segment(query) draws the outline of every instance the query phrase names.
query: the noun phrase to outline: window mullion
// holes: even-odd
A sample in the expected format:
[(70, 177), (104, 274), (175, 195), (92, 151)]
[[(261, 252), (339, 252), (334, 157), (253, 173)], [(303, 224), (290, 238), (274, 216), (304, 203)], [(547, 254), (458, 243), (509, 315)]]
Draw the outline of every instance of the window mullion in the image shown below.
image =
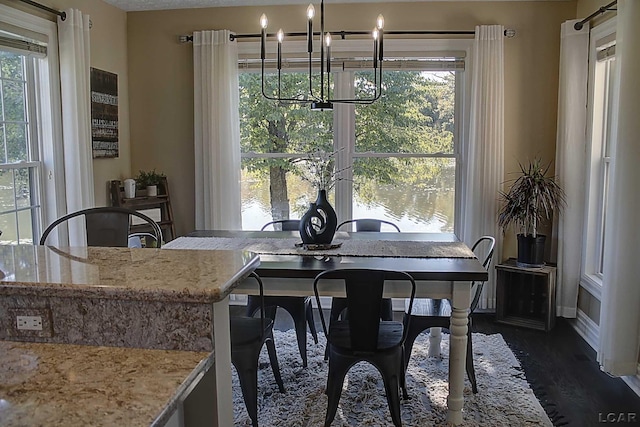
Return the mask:
[[(336, 211), (339, 222), (349, 219), (353, 217), (353, 208), (352, 204), (353, 196), (353, 154), (355, 150), (355, 106), (351, 104), (334, 104), (334, 148), (337, 152), (336, 161), (336, 170), (341, 172), (342, 179), (336, 183), (335, 190)], [(351, 98), (355, 96), (354, 80), (355, 72), (340, 72), (334, 74), (334, 89), (335, 97), (339, 99)]]

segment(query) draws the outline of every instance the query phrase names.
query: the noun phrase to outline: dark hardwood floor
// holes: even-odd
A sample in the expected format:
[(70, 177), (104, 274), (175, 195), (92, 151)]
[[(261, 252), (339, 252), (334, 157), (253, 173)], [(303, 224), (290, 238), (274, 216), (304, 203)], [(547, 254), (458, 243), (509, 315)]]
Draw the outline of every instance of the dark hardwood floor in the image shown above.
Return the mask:
[[(566, 319), (558, 318), (554, 329), (546, 332), (496, 323), (492, 314), (481, 314), (474, 314), (473, 331), (488, 334), (500, 333), (522, 365), (527, 379), (539, 400), (555, 426), (584, 427), (607, 424), (636, 425), (640, 426), (640, 396), (636, 395), (621, 379), (611, 377), (601, 371), (597, 362), (595, 352), (575, 331)], [(275, 329), (286, 330), (294, 327), (287, 313), (279, 309), (276, 321)], [(318, 314), (315, 313), (318, 333), (322, 333)], [(243, 307), (232, 307), (232, 313), (242, 313)], [(480, 383), (480, 392), (490, 392), (490, 390), (483, 390)]]

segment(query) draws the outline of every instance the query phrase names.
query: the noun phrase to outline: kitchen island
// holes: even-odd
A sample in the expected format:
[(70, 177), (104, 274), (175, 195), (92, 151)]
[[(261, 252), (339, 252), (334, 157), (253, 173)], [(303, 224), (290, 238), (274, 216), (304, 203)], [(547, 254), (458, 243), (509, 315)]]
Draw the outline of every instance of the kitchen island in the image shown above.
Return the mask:
[[(242, 251), (206, 251), (109, 248), (65, 248), (20, 245), (0, 247), (0, 342), (3, 346), (12, 345), (13, 352), (44, 352), (38, 360), (49, 363), (50, 353), (76, 355), (82, 352), (69, 352), (67, 346), (74, 345), (110, 359), (109, 351), (119, 352), (124, 360), (130, 358), (133, 366), (141, 349), (148, 352), (144, 357), (154, 360), (160, 350), (174, 350), (176, 358), (183, 361), (176, 366), (182, 379), (171, 377), (175, 388), (171, 394), (168, 390), (153, 403), (158, 413), (146, 416), (151, 424), (165, 412), (166, 407), (179, 393), (180, 384), (188, 388), (199, 382), (211, 389), (206, 407), (194, 408), (200, 419), (209, 419), (209, 425), (229, 426), (233, 424), (232, 406), (228, 295), (238, 283), (259, 265), (259, 257), (253, 253)], [(15, 379), (10, 371), (0, 371), (0, 420), (6, 406), (22, 400), (26, 406), (34, 404), (24, 393), (33, 383), (11, 390), (8, 384)], [(101, 390), (103, 382), (97, 372), (94, 385), (87, 388), (95, 400), (106, 399)], [(115, 377), (122, 376), (123, 372), (96, 359), (96, 369), (101, 368)], [(139, 409), (134, 400), (131, 407), (121, 406), (121, 412), (132, 419)], [(190, 385), (189, 378), (199, 369), (205, 377)], [(22, 425), (39, 425), (28, 420), (22, 420)], [(123, 425), (150, 425), (145, 421)], [(89, 410), (90, 406), (79, 405), (78, 409)], [(103, 413), (94, 412), (95, 417), (105, 417)]]

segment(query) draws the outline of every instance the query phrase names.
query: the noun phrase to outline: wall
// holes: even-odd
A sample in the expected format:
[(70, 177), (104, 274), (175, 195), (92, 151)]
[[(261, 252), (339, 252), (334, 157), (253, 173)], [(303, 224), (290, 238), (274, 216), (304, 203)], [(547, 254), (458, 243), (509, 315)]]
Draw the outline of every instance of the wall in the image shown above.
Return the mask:
[[(128, 26), (132, 170), (156, 168), (165, 172), (169, 178), (178, 235), (193, 231), (194, 224), (193, 80), (192, 45), (178, 43), (177, 37), (197, 30), (214, 29), (228, 29), (240, 33), (257, 33), (259, 16), (264, 12), (268, 15), (271, 29), (282, 27), (288, 31), (304, 31), (306, 5), (263, 7), (229, 7), (128, 13)], [(556, 119), (560, 29), (561, 22), (576, 17), (576, 1), (567, 1), (493, 2), (431, 2), (355, 4), (331, 4), (326, 6), (327, 30), (365, 30), (371, 28), (378, 13), (384, 14), (386, 30), (469, 30), (480, 24), (501, 24), (518, 32), (515, 38), (505, 40), (505, 141), (505, 180), (518, 170), (518, 164), (537, 155), (550, 162), (555, 156)], [(508, 235), (505, 256), (515, 256), (515, 239)]]
[[(97, 159), (93, 160), (95, 201), (96, 206), (105, 206), (110, 204), (107, 189), (107, 182), (112, 179), (123, 179), (131, 176), (130, 122), (129, 124), (129, 82), (127, 56), (127, 16), (125, 12), (99, 0), (37, 0), (42, 4), (58, 10), (63, 10), (69, 8), (76, 8), (89, 15), (92, 23), (91, 36), (91, 66), (96, 68), (118, 74), (119, 112), (119, 157), (112, 159)], [(1, 3), (47, 19), (54, 20), (56, 16), (15, 0), (0, 0)]]

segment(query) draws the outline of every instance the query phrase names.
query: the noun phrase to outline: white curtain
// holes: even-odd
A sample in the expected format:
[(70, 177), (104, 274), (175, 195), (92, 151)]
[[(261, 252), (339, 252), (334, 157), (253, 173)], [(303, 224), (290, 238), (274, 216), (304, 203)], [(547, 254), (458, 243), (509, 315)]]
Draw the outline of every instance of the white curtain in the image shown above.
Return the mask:
[[(58, 28), (61, 84), (62, 116), (64, 160), (64, 173), (66, 208), (68, 213), (94, 206), (94, 191), (91, 137), (90, 90), (90, 28), (89, 17), (74, 9), (67, 9), (65, 21), (58, 17)], [(86, 246), (85, 226), (78, 221), (69, 224), (69, 244), (76, 246)]]
[(557, 276), (556, 303), (558, 316), (575, 318), (577, 314), (577, 300), (581, 270), (581, 250), (583, 243), (583, 230), (585, 193), (587, 92), (589, 44), (589, 28), (587, 24), (580, 30), (575, 30), (574, 25), (577, 20), (563, 22), (561, 31), (559, 86), (555, 172), (557, 180), (566, 193), (566, 206), (562, 214), (558, 216), (554, 230), (557, 240)]
[[(501, 232), (497, 226), (498, 194), (504, 179), (504, 27), (499, 25), (476, 26), (472, 63), (472, 86), (471, 91), (469, 141), (463, 155), (463, 163), (466, 163), (465, 190), (462, 199), (461, 213), (462, 211), (461, 239), (470, 246), (482, 235), (490, 235), (496, 238), (496, 253), (495, 260), (499, 260), (501, 236)], [(485, 286), (478, 307), (482, 309), (495, 309), (495, 279), (494, 268), (489, 268), (489, 280)]]
[(616, 63), (619, 85), (619, 99), (617, 137), (614, 148), (611, 172), (609, 210), (606, 215), (604, 253), (604, 272), (600, 319), (598, 360), (603, 370), (617, 376), (637, 374), (640, 348), (640, 295), (638, 250), (640, 239), (640, 228), (637, 217), (640, 210), (640, 192), (637, 187), (640, 180), (640, 110), (637, 103), (640, 96), (640, 51), (637, 44), (640, 39), (640, 2), (636, 0), (619, 0), (617, 4), (616, 53)]
[(237, 42), (229, 40), (230, 32), (226, 30), (219, 31), (201, 31), (193, 33), (194, 63), (194, 97), (195, 169), (196, 229), (241, 229), (240, 170), (240, 149), (238, 67)]

